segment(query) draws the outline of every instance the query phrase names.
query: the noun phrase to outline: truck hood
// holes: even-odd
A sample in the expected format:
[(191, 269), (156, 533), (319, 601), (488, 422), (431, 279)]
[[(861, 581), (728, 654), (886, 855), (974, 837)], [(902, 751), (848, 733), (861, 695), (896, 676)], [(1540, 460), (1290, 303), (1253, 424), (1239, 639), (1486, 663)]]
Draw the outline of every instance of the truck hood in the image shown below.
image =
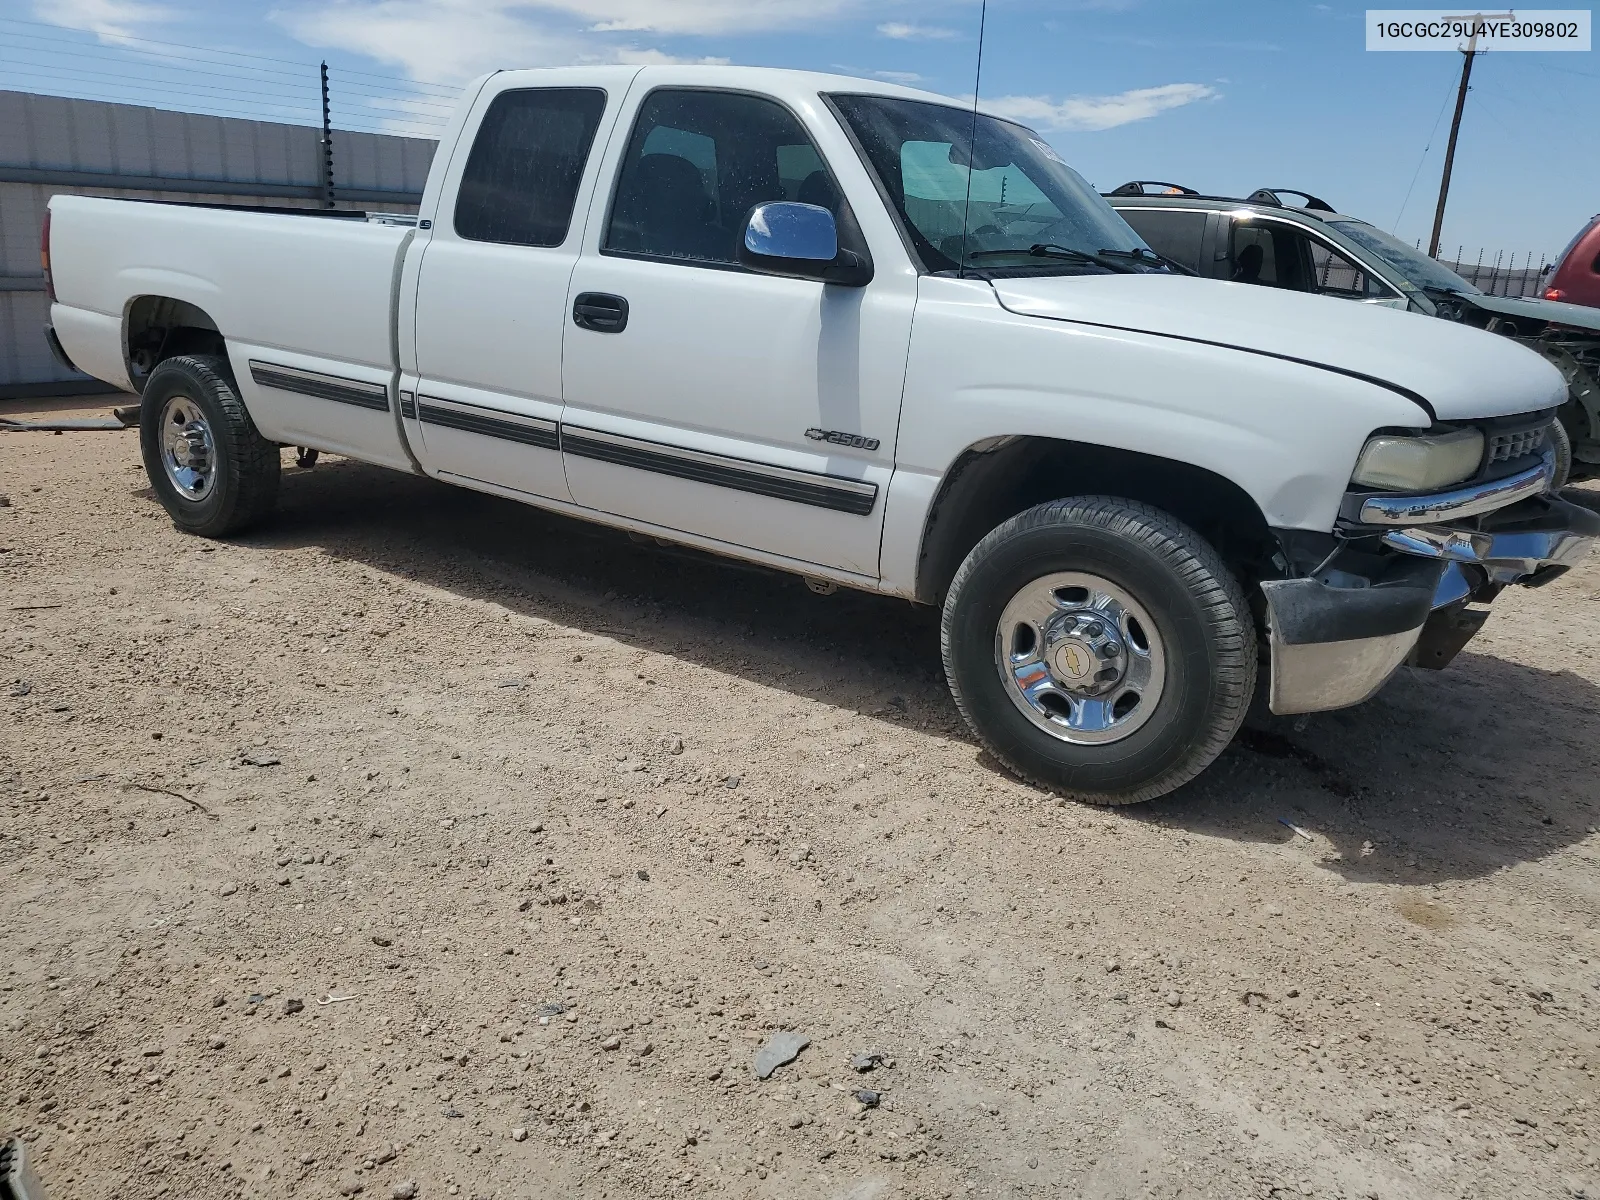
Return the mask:
[(1481, 418), (1557, 407), (1566, 398), (1566, 385), (1558, 370), (1534, 352), (1505, 337), (1430, 317), (1343, 300), (1297, 293), (1256, 285), (1151, 273), (999, 279), (990, 282), (1001, 305), (1015, 314), (1207, 343), (1280, 358), (1364, 378), (1408, 396), (1444, 420)]
[(1506, 297), (1483, 294), (1460, 294), (1451, 298), (1496, 314), (1513, 318), (1522, 317), (1600, 333), (1600, 309), (1564, 302), (1551, 301), (1536, 297)]

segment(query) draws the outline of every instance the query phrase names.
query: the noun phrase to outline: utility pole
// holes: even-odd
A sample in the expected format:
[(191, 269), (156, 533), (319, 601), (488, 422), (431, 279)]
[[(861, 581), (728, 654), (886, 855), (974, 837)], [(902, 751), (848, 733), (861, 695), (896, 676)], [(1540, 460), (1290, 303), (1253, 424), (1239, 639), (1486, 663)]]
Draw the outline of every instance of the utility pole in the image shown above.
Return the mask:
[(1488, 20), (1514, 19), (1513, 13), (1487, 14), (1477, 13), (1443, 18), (1447, 20), (1464, 20), (1473, 22), (1473, 31), (1463, 52), (1464, 58), (1461, 77), (1448, 141), (1428, 253), (1430, 257), (1437, 257), (1444, 215), (1453, 168), (1453, 162), (1471, 74), (1481, 23)]
[(334, 209), (333, 158), (329, 89), (328, 65), (324, 60), (320, 68), (322, 129), (319, 149), (321, 198), (324, 209)]

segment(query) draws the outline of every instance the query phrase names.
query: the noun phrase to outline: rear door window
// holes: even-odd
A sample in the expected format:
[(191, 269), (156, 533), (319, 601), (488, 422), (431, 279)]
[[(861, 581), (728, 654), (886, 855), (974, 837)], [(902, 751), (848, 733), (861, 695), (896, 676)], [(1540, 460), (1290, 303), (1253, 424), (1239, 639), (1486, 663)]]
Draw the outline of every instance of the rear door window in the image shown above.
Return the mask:
[(1279, 239), (1275, 238), (1275, 226), (1235, 219), (1232, 226), (1228, 278), (1234, 281), (1271, 286), (1283, 286), (1280, 269)]
[(1153, 250), (1199, 273), (1201, 267), (1202, 246), (1208, 213), (1154, 208), (1130, 208), (1117, 210)]
[(604, 91), (588, 88), (508, 90), (493, 99), (483, 119), (464, 170), (453, 215), (456, 235), (468, 240), (543, 247), (559, 246), (566, 240), (582, 175), (607, 101)]

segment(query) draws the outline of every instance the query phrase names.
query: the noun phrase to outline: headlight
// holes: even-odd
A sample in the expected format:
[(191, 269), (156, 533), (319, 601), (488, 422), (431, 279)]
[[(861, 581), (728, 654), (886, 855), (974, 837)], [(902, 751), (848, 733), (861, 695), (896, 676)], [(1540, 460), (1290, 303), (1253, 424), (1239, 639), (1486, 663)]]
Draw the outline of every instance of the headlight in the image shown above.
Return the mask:
[(1447, 434), (1434, 436), (1381, 435), (1370, 438), (1359, 456), (1352, 479), (1356, 484), (1379, 489), (1399, 491), (1430, 491), (1468, 479), (1478, 470), (1484, 451), (1484, 437), (1480, 430), (1466, 429)]

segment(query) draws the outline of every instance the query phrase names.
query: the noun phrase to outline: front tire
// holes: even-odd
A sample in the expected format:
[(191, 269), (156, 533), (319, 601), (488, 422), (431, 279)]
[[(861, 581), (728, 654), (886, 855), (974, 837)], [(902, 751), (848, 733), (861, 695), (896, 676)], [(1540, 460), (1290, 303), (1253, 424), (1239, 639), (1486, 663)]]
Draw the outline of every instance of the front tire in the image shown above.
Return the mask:
[(177, 527), (189, 533), (216, 538), (239, 532), (265, 519), (275, 508), (281, 467), (279, 448), (261, 437), (237, 392), (230, 367), (223, 357), (194, 355), (169, 358), (158, 365), (146, 383), (142, 396), (140, 421), (142, 457), (151, 485)]
[(1010, 770), (1032, 783), (1102, 805), (1136, 804), (1167, 793), (1194, 778), (1224, 750), (1242, 723), (1254, 691), (1257, 664), (1255, 628), (1242, 587), (1212, 547), (1194, 531), (1157, 508), (1117, 498), (1090, 497), (1047, 502), (1007, 520), (978, 543), (957, 572), (944, 604), (941, 637), (945, 671), (958, 708), (983, 745)]
[(1572, 480), (1574, 460), (1572, 439), (1566, 426), (1559, 416), (1551, 425), (1551, 439), (1555, 457), (1555, 468), (1551, 486), (1553, 490), (1558, 491), (1567, 486)]

